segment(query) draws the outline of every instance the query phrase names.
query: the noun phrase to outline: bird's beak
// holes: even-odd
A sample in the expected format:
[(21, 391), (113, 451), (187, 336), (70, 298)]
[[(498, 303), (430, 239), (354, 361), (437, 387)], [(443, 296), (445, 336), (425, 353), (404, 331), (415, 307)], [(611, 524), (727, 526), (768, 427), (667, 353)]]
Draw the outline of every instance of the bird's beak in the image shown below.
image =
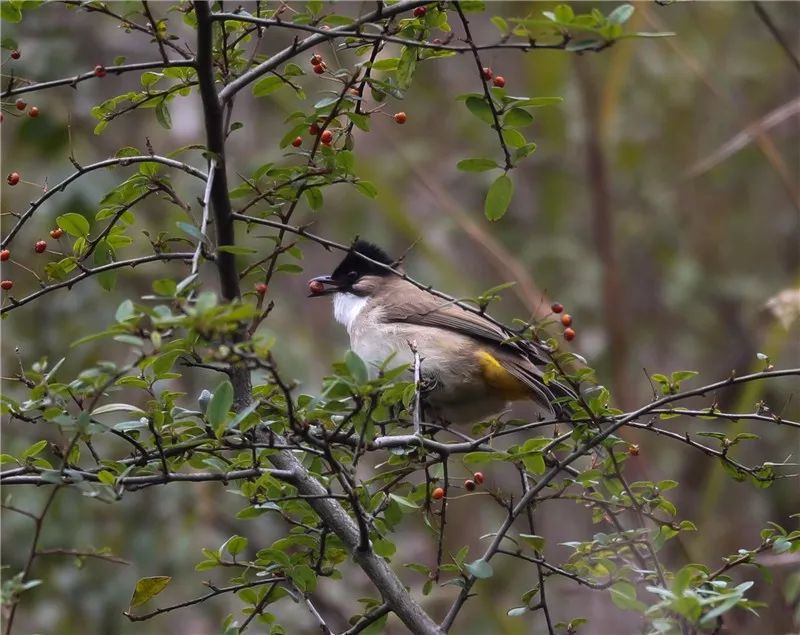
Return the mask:
[(329, 276), (319, 276), (310, 280), (308, 284), (309, 290), (309, 297), (313, 297), (329, 295), (338, 291), (339, 283), (337, 282)]

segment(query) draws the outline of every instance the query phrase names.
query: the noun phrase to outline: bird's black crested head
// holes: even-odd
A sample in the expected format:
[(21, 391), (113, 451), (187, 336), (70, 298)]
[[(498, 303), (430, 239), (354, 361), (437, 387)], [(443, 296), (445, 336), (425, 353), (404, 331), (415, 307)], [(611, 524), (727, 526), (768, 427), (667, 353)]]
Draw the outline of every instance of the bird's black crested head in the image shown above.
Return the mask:
[(356, 240), (345, 257), (332, 273), (331, 278), (342, 286), (347, 284), (351, 285), (364, 275), (387, 276), (392, 274), (375, 262), (385, 265), (391, 265), (394, 261), (383, 249), (372, 243), (362, 240)]

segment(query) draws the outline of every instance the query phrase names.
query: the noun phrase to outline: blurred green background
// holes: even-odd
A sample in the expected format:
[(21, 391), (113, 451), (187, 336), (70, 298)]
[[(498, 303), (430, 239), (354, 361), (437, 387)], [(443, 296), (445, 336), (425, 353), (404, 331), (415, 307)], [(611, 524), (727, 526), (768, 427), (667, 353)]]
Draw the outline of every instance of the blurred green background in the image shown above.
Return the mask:
[[(562, 105), (539, 109), (527, 136), (538, 143), (537, 153), (512, 173), (517, 191), (507, 216), (494, 225), (483, 218), (483, 199), (491, 175), (458, 172), (454, 164), (463, 157), (500, 156), (495, 137), (454, 98), (479, 87), (473, 60), (463, 55), (421, 64), (404, 103), (387, 103), (386, 113), (405, 110), (409, 122), (398, 127), (389, 116), (374, 115), (370, 133), (356, 131), (357, 174), (374, 182), (381, 194), (374, 201), (343, 185), (327, 189), (320, 212), (300, 206), (295, 222), (314, 222), (314, 231), (346, 244), (357, 234), (380, 243), (397, 256), (418, 240), (405, 262), (412, 276), (463, 298), (505, 281), (517, 281), (492, 311), (503, 319), (539, 314), (553, 299), (564, 303), (577, 324), (574, 348), (595, 366), (620, 408), (630, 409), (652, 397), (649, 373), (692, 369), (708, 382), (761, 367), (755, 353), (766, 352), (777, 367), (797, 366), (800, 356), (797, 315), (800, 251), (800, 72), (747, 3), (637, 3), (631, 30), (676, 32), (675, 38), (625, 41), (599, 54), (487, 52), (482, 60), (505, 77), (510, 93), (565, 97)], [(174, 484), (127, 495), (113, 506), (64, 491), (44, 529), (43, 547), (111, 547), (129, 566), (89, 560), (80, 571), (64, 556), (38, 559), (33, 575), (47, 582), (25, 596), (18, 613), (15, 632), (204, 635), (218, 632), (221, 617), (239, 605), (224, 597), (147, 622), (130, 625), (122, 616), (137, 578), (148, 575), (176, 576), (159, 604), (203, 594), (203, 574), (192, 571), (203, 546), (218, 547), (232, 532), (250, 536), (253, 544), (267, 546), (284, 528), (268, 520), (235, 521), (240, 502), (219, 484)], [(139, 83), (135, 73), (24, 96), (42, 112), (37, 119), (16, 116), (12, 105), (3, 103), (2, 170), (50, 187), (72, 172), (69, 149), (83, 165), (112, 155), (123, 145), (144, 148), (146, 136), (158, 154), (204, 139), (198, 95), (174, 101), (171, 132), (159, 127), (149, 109), (114, 120), (101, 136), (94, 136), (90, 107)], [(767, 491), (729, 480), (715, 462), (667, 440), (628, 433), (626, 438), (641, 445), (641, 454), (627, 463), (630, 478), (675, 479), (682, 484), (672, 497), (682, 518), (693, 520), (701, 531), (664, 551), (667, 565), (701, 561), (714, 569), (722, 556), (759, 542), (758, 532), (769, 519), (792, 527), (789, 515), (798, 511), (798, 479), (780, 481)], [(159, 263), (120, 273), (118, 288), (109, 295), (92, 280), (18, 309), (2, 322), (3, 377), (16, 373), (15, 347), (26, 366), (43, 355), (54, 361), (66, 355), (64, 377), (99, 358), (126, 361), (107, 342), (68, 348), (79, 336), (108, 327), (119, 301), (147, 293), (152, 279), (183, 274)], [(10, 73), (38, 81), (74, 75), (125, 54), (129, 62), (159, 59), (145, 34), (126, 34), (107, 18), (50, 5), (27, 13), (21, 24), (3, 24), (3, 35), (17, 39), (23, 56), (15, 62), (3, 54), (3, 82)], [(263, 328), (276, 337), (275, 356), (304, 392), (315, 393), (326, 370), (347, 349), (347, 337), (324, 302), (306, 300), (305, 280), (331, 271), (340, 257), (307, 243), (303, 275), (279, 274), (268, 292), (277, 305)], [(278, 142), (288, 127), (282, 120), (299, 106), (288, 93), (256, 100), (245, 90), (237, 100), (235, 118), (246, 125), (229, 140), (230, 181), (268, 161), (285, 161)], [(534, 582), (534, 571), (498, 561), (496, 576), (464, 610), (455, 633), (536, 633), (536, 618), (507, 618), (505, 613)], [(607, 595), (554, 581), (550, 595), (556, 619), (591, 618), (583, 633), (608, 635), (638, 632), (638, 624), (612, 605)], [(101, 197), (133, 169), (93, 172), (44, 206), (15, 241), (17, 251), (46, 236), (57, 215), (71, 211), (94, 212)], [(726, 633), (789, 633), (799, 628), (784, 590), (799, 561), (774, 557), (772, 583), (759, 579), (756, 596), (770, 603), (759, 624), (739, 613)], [(745, 430), (764, 434), (742, 456), (748, 461), (798, 459), (798, 435), (786, 427), (673, 421), (675, 429)], [(597, 531), (583, 510), (556, 503), (539, 514), (538, 533), (546, 536), (555, 562), (570, 553), (557, 543), (585, 538)], [(722, 408), (752, 411), (760, 399), (789, 418), (800, 414), (796, 381), (786, 380), (716, 394)], [(498, 520), (496, 506), (475, 497), (451, 504), (448, 545), (478, 545)], [(30, 544), (31, 520), (4, 511), (2, 531), (4, 574), (20, 570)], [(357, 573), (349, 584), (322, 584), (317, 601), (336, 623), (356, 609), (356, 599), (369, 590)], [(488, 15), (523, 15), (552, 8), (552, 2), (494, 2), (485, 17), (472, 16), (474, 39), (491, 43), (498, 37)], [(433, 561), (434, 541), (411, 517), (396, 562)], [(35, 186), (2, 184), (3, 231), (39, 192)], [(800, 29), (800, 3), (772, 2), (763, 6), (794, 46)], [(138, 213), (150, 232), (175, 229), (176, 209), (152, 200)], [(48, 432), (3, 420), (3, 451), (19, 451)], [(291, 633), (312, 632), (307, 612), (285, 600), (275, 611)], [(6, 487), (3, 496), (24, 509), (39, 509), (44, 491)], [(4, 264), (2, 278), (15, 277), (15, 292), (35, 289), (33, 278)], [(434, 594), (426, 605), (440, 617), (456, 592), (452, 587)], [(188, 375), (178, 388), (194, 396), (212, 380), (208, 375)], [(202, 194), (196, 183), (176, 175), (176, 187), (190, 201)], [(271, 30), (261, 50), (273, 51), (291, 41), (287, 34)], [(308, 94), (307, 111), (319, 97), (317, 77), (299, 79)], [(326, 60), (351, 62), (350, 54), (322, 47)], [(596, 6), (610, 12), (613, 3), (574, 4), (576, 11)], [(187, 34), (176, 14), (170, 14), (170, 30)], [(511, 475), (497, 472), (489, 481), (501, 487)], [(367, 11), (370, 3), (350, 3), (344, 11)], [(242, 240), (258, 246), (263, 229)], [(30, 254), (19, 256), (28, 266), (40, 267)], [(119, 2), (119, 14), (141, 6)], [(160, 17), (168, 5), (151, 3)], [(390, 621), (390, 634), (404, 630)]]

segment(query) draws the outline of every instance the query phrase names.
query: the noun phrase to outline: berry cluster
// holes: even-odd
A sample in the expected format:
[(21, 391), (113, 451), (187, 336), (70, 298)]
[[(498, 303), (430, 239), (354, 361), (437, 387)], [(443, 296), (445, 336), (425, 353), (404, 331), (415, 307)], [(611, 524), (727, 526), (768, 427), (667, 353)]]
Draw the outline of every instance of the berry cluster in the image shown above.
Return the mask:
[[(573, 317), (568, 313), (564, 313), (560, 318), (560, 322), (564, 327), (563, 336), (566, 341), (571, 341), (576, 337), (576, 332), (572, 327)], [(564, 310), (564, 306), (560, 303), (553, 303), (551, 306), (551, 311), (556, 314), (561, 314)]]
[[(466, 479), (463, 484), (465, 489), (469, 492), (476, 491), (477, 487), (483, 484), (485, 480), (484, 474), (479, 471), (474, 473), (471, 479)], [(431, 498), (434, 500), (442, 500), (445, 496), (445, 490), (441, 487), (435, 487), (431, 493)]]

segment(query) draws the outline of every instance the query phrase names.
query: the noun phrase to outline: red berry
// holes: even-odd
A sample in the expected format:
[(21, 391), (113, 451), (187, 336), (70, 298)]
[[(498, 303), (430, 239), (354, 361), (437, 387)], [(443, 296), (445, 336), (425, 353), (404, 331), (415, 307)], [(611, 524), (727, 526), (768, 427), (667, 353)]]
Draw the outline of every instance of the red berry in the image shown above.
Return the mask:
[(298, 136), (290, 143), (294, 147), (300, 147), (302, 144), (302, 137)]
[(28, 114), (31, 118), (35, 118), (38, 117), (39, 113), (40, 112), (38, 107), (34, 106), (32, 106), (29, 111)]
[(501, 88), (505, 86), (506, 82), (505, 78), (502, 76), (496, 76), (493, 81), (494, 86)]
[(319, 134), (319, 129), (318, 125), (316, 123), (309, 125), (309, 135), (315, 136)]
[(0, 261), (6, 261), (10, 259), (11, 252), (7, 249), (3, 249), (0, 253)]
[(19, 50), (15, 49), (16, 50), (12, 50), (10, 54), (11, 58), (15, 60), (20, 59), (21, 55), (21, 53)]
[(567, 313), (565, 313), (565, 314), (561, 316), (561, 322), (563, 326), (567, 327), (571, 326), (573, 320), (571, 315)]
[(325, 288), (323, 283), (317, 280), (311, 280), (308, 284), (309, 290), (312, 295), (316, 295), (322, 293)]
[(324, 130), (320, 136), (320, 141), (325, 145), (330, 145), (334, 136), (330, 130)]
[(20, 180), (20, 175), (16, 172), (11, 172), (7, 177), (7, 181), (9, 185), (13, 186), (17, 184)]
[(443, 498), (445, 494), (444, 489), (440, 487), (437, 487), (432, 491), (431, 496), (434, 500), (439, 500)]
[(475, 490), (476, 489), (476, 485), (475, 481), (469, 479), (464, 481), (464, 486), (466, 490), (471, 492)]
[(406, 113), (401, 111), (393, 115), (394, 121), (398, 124), (403, 124), (407, 121), (407, 117)]
[(2, 280), (2, 282), (0, 282), (0, 287), (4, 290), (10, 290), (13, 286), (13, 281), (9, 280)]
[(106, 68), (102, 65), (96, 65), (94, 68), (94, 75), (99, 78), (106, 76), (107, 72)]
[(484, 474), (481, 472), (475, 472), (473, 475), (473, 480), (479, 485), (483, 483), (485, 479)]
[(320, 64), (313, 66), (313, 69), (314, 73), (319, 74), (323, 74), (325, 71), (327, 67), (324, 63), (320, 63)]
[(554, 313), (561, 313), (564, 309), (564, 308), (563, 304), (559, 303), (553, 303), (551, 306), (551, 311)]
[(27, 104), (23, 99), (19, 98), (18, 98), (15, 103), (16, 108), (19, 110), (25, 110), (27, 106)]
[(268, 288), (266, 283), (261, 282), (256, 284), (255, 285), (255, 290), (257, 294), (262, 295), (262, 296), (266, 294)]
[(487, 81), (491, 80), (493, 76), (493, 72), (491, 68), (489, 67), (483, 67), (482, 72), (482, 76), (485, 81)]
[(564, 331), (563, 335), (565, 340), (570, 341), (571, 341), (575, 338), (576, 334), (575, 330), (570, 327), (569, 327), (564, 330)]
[(321, 55), (317, 54), (315, 54), (311, 57), (310, 62), (312, 66), (317, 66), (323, 63), (323, 59)]
[(35, 242), (34, 249), (36, 253), (42, 253), (46, 250), (47, 246), (47, 245), (46, 241), (42, 240)]
[(420, 18), (426, 15), (427, 10), (425, 6), (419, 6), (414, 9), (413, 13), (414, 17)]
[(62, 236), (64, 232), (63, 229), (59, 228), (53, 228), (49, 233), (50, 236), (54, 239), (58, 239)]

